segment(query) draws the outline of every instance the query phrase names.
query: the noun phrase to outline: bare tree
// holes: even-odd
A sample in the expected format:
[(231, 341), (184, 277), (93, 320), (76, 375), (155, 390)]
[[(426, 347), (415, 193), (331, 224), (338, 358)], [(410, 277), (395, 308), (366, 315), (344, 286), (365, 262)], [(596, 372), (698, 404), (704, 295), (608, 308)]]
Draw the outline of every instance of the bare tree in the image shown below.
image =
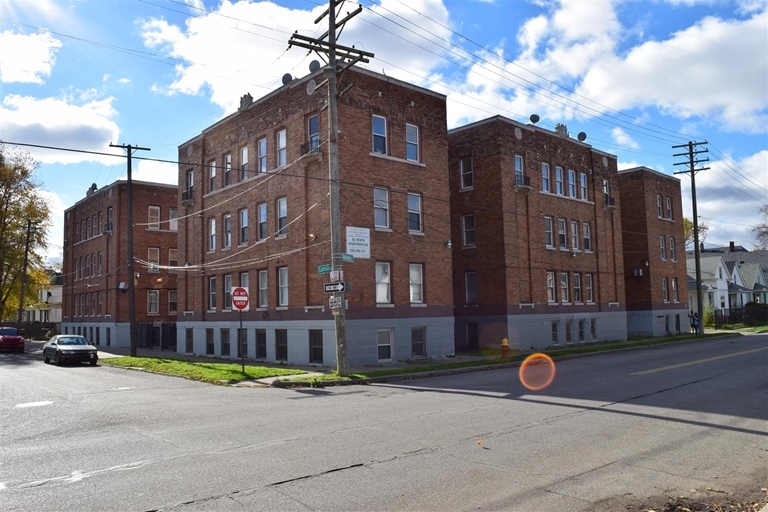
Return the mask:
[(764, 204), (760, 209), (759, 212), (763, 219), (750, 229), (755, 237), (755, 250), (768, 250), (768, 204)]

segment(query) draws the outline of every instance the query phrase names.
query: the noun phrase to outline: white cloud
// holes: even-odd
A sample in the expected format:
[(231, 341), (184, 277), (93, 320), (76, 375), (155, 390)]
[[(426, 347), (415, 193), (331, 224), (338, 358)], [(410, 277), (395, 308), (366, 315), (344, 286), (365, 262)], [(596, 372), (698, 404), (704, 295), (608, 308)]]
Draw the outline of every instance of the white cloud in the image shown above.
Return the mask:
[[(164, 162), (158, 162), (150, 160), (138, 160), (137, 166), (132, 172), (132, 179), (138, 181), (142, 181), (177, 185), (178, 179), (178, 165)], [(117, 179), (127, 179), (127, 174)]]
[(624, 147), (632, 149), (640, 149), (640, 145), (628, 134), (620, 127), (614, 127), (611, 132), (613, 139), (616, 143)]
[(38, 193), (49, 205), (51, 213), (51, 223), (46, 235), (46, 240), (48, 248), (44, 256), (45, 260), (62, 260), (63, 250), (62, 246), (64, 235), (64, 212), (67, 207), (56, 192), (44, 190), (38, 190)]
[(49, 77), (56, 59), (56, 50), (62, 46), (62, 42), (45, 33), (27, 35), (14, 33), (10, 31), (0, 32), (0, 47), (6, 50), (0, 52), (0, 82), (8, 83), (19, 82), (42, 84), (45, 78)]
[[(109, 149), (110, 142), (118, 142), (120, 130), (114, 119), (117, 115), (112, 106), (113, 98), (98, 100), (88, 100), (81, 104), (70, 103), (68, 99), (50, 98), (39, 99), (27, 96), (9, 95), (4, 98), (0, 108), (0, 129), (5, 141), (78, 149), (119, 154), (119, 150)], [(86, 161), (98, 161), (113, 164), (114, 158), (74, 152), (53, 151), (35, 148), (27, 148), (35, 159), (43, 163), (74, 163)]]

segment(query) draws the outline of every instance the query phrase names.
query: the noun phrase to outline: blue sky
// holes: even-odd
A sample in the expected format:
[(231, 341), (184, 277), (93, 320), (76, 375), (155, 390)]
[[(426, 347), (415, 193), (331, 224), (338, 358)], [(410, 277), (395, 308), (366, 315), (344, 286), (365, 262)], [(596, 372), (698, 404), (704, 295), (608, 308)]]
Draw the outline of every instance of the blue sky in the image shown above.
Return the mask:
[[(727, 245), (729, 240), (752, 249), (750, 227), (758, 222), (758, 209), (768, 202), (768, 17), (764, 0), (359, 0), (363, 12), (346, 25), (339, 42), (375, 53), (368, 68), (448, 95), (448, 128), (499, 114), (524, 123), (534, 113), (546, 129), (563, 122), (572, 135), (585, 131), (588, 144), (618, 156), (620, 170), (641, 165), (669, 174), (683, 169), (672, 145), (708, 140), (710, 169), (696, 174), (699, 217), (709, 228), (706, 246)], [(134, 144), (152, 149), (137, 156), (176, 160), (177, 146), (236, 109), (240, 97), (248, 92), (257, 98), (280, 86), (282, 74), (305, 75), (313, 57), (300, 48), (288, 49), (287, 41), (294, 31), (314, 37), (327, 29), (313, 22), (328, 5), (322, 0), (233, 1), (201, 0), (0, 0), (0, 141), (115, 153), (109, 143)], [(56, 215), (49, 236), (49, 258), (61, 257), (63, 210), (83, 198), (92, 182), (101, 187), (126, 176), (125, 159), (25, 147), (40, 163), (37, 175)], [(176, 184), (178, 168), (171, 164), (140, 160), (134, 168), (134, 179)], [(678, 174), (682, 182), (684, 215), (691, 219), (690, 177)], [(359, 3), (347, 0), (343, 12), (352, 11)]]

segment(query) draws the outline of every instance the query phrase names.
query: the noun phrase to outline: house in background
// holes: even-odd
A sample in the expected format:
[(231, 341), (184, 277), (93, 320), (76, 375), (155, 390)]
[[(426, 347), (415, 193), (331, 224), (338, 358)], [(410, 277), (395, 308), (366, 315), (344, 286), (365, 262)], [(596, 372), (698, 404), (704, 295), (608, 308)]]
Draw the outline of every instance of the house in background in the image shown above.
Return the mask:
[(451, 204), (451, 239), (453, 243), (453, 275), (456, 328), (454, 335), (457, 347), (499, 346), (503, 337), (508, 339), (510, 347), (524, 349), (602, 340), (626, 339), (627, 332), (624, 271), (616, 157), (583, 142), (584, 137), (572, 138), (563, 124), (554, 131), (496, 116), (451, 130), (448, 134)]
[[(321, 70), (289, 82), (258, 100), (243, 95), (239, 110), (179, 146), (180, 219), (178, 236), (180, 255), (187, 271), (179, 274), (178, 353), (332, 366), (336, 363), (334, 314), (323, 286), (330, 282), (331, 245), (328, 171), (329, 155), (326, 88), (315, 88), (323, 79)], [(346, 335), (348, 364), (353, 365), (453, 354), (453, 299), (451, 271), (446, 103), (443, 95), (353, 66), (340, 76), (338, 107), (341, 233), (344, 250), (354, 261), (344, 263), (342, 280), (346, 283)], [(232, 287), (249, 287), (250, 311), (241, 313), (232, 306)]]
[[(700, 259), (703, 303), (705, 307), (710, 304), (714, 309), (724, 310), (729, 307), (729, 286), (734, 279), (720, 253), (700, 253)], [(687, 270), (689, 278), (688, 296), (691, 312), (695, 312), (702, 316), (702, 312), (698, 311), (696, 280), (695, 256), (693, 251), (686, 251)]]
[(128, 283), (132, 278), (135, 289), (136, 320), (138, 329), (137, 347), (154, 347), (175, 346), (175, 324), (177, 308), (176, 287), (178, 208), (177, 186), (133, 181), (133, 205), (135, 276), (128, 276), (127, 224), (128, 205), (126, 180), (119, 180), (99, 189), (94, 185), (87, 190), (86, 197), (64, 211), (62, 333), (81, 334), (97, 345), (130, 347), (130, 329)]
[(24, 331), (37, 338), (44, 337), (50, 331), (60, 329), (62, 318), (62, 301), (63, 279), (63, 274), (51, 269), (47, 271), (50, 277), (49, 285), (40, 289), (38, 293), (37, 301), (37, 305), (24, 308), (23, 317), (24, 322), (31, 325), (26, 326)]
[(623, 259), (627, 309), (627, 325), (628, 335), (651, 336), (664, 336), (689, 331), (688, 320), (687, 266), (684, 248), (684, 237), (681, 189), (679, 179), (644, 167), (638, 167), (618, 172), (622, 208), (621, 225), (624, 255)]

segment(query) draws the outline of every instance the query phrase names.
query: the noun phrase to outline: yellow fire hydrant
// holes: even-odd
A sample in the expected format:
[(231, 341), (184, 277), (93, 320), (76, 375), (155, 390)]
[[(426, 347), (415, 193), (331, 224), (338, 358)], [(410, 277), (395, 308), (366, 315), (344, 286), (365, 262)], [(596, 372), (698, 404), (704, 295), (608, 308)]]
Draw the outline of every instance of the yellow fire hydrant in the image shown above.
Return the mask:
[(508, 340), (506, 337), (502, 339), (501, 346), (501, 352), (502, 357), (507, 357), (510, 355), (511, 351)]

